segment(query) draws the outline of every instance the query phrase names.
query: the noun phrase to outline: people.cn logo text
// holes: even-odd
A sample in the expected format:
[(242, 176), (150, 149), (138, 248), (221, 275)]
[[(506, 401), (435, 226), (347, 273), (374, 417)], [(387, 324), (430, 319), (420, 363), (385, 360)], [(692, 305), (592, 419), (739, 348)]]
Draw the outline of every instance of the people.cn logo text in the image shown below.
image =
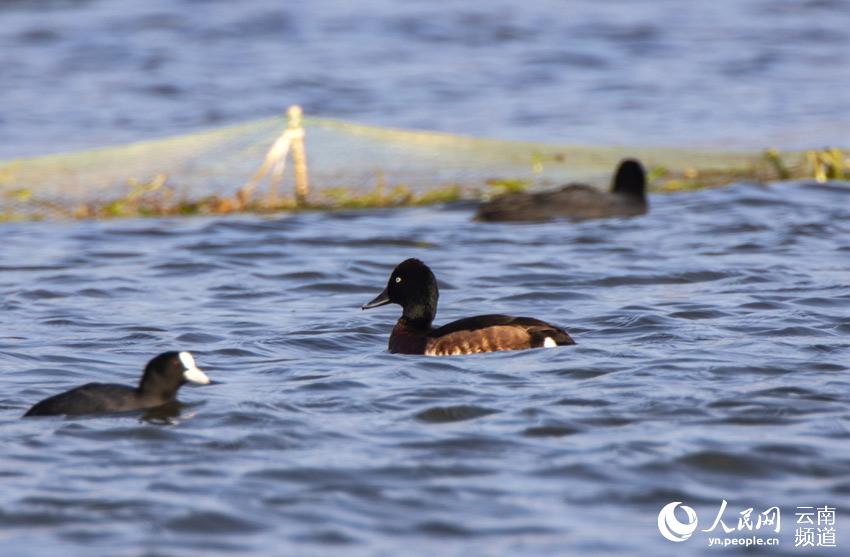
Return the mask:
[[(681, 502), (671, 502), (663, 507), (658, 515), (658, 528), (661, 534), (668, 540), (675, 542), (681, 542), (689, 539), (697, 527), (698, 523), (697, 515), (693, 508), (681, 504)], [(682, 511), (686, 514), (687, 519), (684, 523), (675, 516), (675, 509), (681, 505)]]

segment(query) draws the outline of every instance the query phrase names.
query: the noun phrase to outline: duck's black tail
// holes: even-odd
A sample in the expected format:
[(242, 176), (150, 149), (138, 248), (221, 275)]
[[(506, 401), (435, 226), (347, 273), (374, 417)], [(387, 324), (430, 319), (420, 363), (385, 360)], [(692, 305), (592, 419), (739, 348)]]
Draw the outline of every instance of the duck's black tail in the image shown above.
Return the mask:
[(638, 160), (634, 159), (625, 159), (619, 164), (612, 186), (612, 191), (615, 193), (641, 199), (645, 199), (646, 180), (644, 168)]
[(532, 348), (561, 346), (572, 345), (576, 344), (566, 331), (558, 327), (549, 325), (546, 327), (540, 327), (528, 330), (530, 337)]

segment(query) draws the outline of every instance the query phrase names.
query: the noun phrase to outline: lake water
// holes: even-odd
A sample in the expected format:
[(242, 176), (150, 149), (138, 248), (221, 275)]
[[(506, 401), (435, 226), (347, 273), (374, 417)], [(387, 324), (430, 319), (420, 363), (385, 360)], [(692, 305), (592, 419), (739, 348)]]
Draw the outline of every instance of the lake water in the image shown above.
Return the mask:
[(184, 0), (109, 1), (105, 0), (18, 0), (0, 3), (0, 158), (117, 144), (275, 115), (292, 103), (302, 103), (307, 113), (380, 125), (432, 129), (468, 134), (569, 144), (612, 145), (673, 145), (751, 148), (800, 148), (850, 144), (850, 4), (844, 0), (728, 0), (698, 1), (493, 0), (477, 4), (463, 0), (398, 2), (393, 0), (282, 2), (275, 0), (212, 1)]
[[(796, 507), (836, 507), (837, 547), (812, 554), (844, 554), (850, 546), (850, 336), (850, 190), (845, 185), (737, 184), (726, 189), (653, 197), (647, 217), (576, 224), (488, 225), (470, 222), (470, 205), (392, 211), (0, 225), (0, 556), (18, 556), (406, 555), (730, 555), (741, 549), (709, 547), (712, 523), (725, 499), (724, 523), (736, 527), (741, 511), (781, 508), (780, 544), (754, 553), (795, 556)], [(140, 3), (82, 0), (18, 0), (0, 4), (0, 158), (111, 145), (263, 118), (299, 102), (311, 114), (375, 124), (568, 144), (745, 148), (847, 146), (850, 126), (850, 4), (841, 0), (590, 1), (395, 2), (150, 0)], [(576, 347), (440, 359), (386, 354), (384, 347), (399, 308), (358, 309), (382, 289), (393, 266), (409, 256), (426, 260), (442, 283), (437, 323), (480, 313), (528, 314), (564, 326), (578, 342)], [(19, 419), (32, 402), (89, 380), (134, 383), (148, 358), (169, 349), (189, 349), (218, 385), (182, 389), (183, 410), (170, 424), (124, 417)], [(664, 540), (657, 526), (660, 508), (676, 500), (696, 510), (700, 529), (681, 544)], [(729, 534), (771, 538), (772, 527)]]
[[(781, 508), (780, 546), (762, 554), (805, 555), (794, 547), (796, 507), (837, 507), (838, 549), (816, 554), (843, 554), (850, 545), (850, 271), (850, 189), (843, 185), (779, 184), (768, 187), (741, 184), (698, 193), (652, 196), (649, 216), (626, 220), (530, 225), (486, 225), (470, 221), (470, 206), (342, 213), (2, 225), (0, 260), (0, 548), (3, 556), (67, 556), (354, 555), (729, 555), (739, 550), (708, 548), (710, 534), (699, 531), (682, 544), (664, 540), (656, 527), (660, 508), (679, 500), (699, 513), (699, 529), (708, 529), (725, 498), (724, 524), (736, 526), (740, 510)], [(539, 317), (566, 327), (578, 346), (449, 358), (410, 357), (385, 353), (386, 340), (399, 311), (396, 305), (364, 312), (358, 308), (381, 290), (393, 266), (408, 256), (429, 262), (442, 285), (437, 323), (480, 313), (500, 312)], [(200, 366), (222, 384), (181, 390), (185, 407), (172, 425), (143, 422), (136, 416), (19, 419), (31, 403), (85, 381), (135, 382), (146, 359), (168, 349), (192, 350)], [(772, 533), (767, 527), (731, 536)]]

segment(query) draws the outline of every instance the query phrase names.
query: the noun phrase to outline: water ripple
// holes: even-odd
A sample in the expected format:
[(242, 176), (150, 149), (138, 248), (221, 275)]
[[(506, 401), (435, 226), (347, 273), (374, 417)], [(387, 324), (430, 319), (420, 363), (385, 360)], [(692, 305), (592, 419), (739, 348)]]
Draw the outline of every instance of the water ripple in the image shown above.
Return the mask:
[[(36, 253), (46, 241), (54, 248), (26, 266), (0, 254), (0, 296), (5, 324), (0, 336), (0, 439), (4, 447), (0, 517), (9, 543), (48, 556), (56, 546), (112, 555), (150, 535), (150, 553), (265, 555), (271, 546), (299, 555), (362, 549), (363, 554), (487, 553), (494, 545), (516, 554), (559, 554), (577, 545), (589, 556), (668, 551), (653, 524), (659, 507), (680, 500), (710, 514), (724, 498), (737, 508), (849, 503), (850, 407), (847, 253), (838, 249), (850, 232), (850, 212), (845, 189), (801, 184), (739, 185), (717, 190), (653, 197), (650, 215), (621, 222), (484, 227), (470, 221), (468, 208), (416, 209), (417, 225), (411, 230), (408, 211), (265, 217), (197, 218), (159, 232), (160, 221), (81, 223), (14, 237), (15, 252)], [(441, 280), (438, 323), (481, 312), (537, 316), (563, 325), (579, 341), (577, 347), (449, 358), (401, 357), (385, 353), (388, 334), (400, 310), (394, 305), (364, 313), (358, 308), (384, 286), (391, 266), (408, 256), (426, 259)], [(162, 413), (91, 418), (19, 419), (33, 401), (90, 380), (133, 384), (150, 355), (173, 348), (189, 349), (218, 385), (180, 390), (183, 404)], [(601, 525), (616, 523), (635, 537), (613, 541)]]

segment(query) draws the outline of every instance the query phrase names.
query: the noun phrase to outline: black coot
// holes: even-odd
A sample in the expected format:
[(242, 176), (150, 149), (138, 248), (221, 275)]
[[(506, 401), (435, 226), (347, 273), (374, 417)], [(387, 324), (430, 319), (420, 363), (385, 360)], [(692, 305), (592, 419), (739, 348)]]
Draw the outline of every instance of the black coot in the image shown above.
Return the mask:
[(175, 401), (178, 389), (185, 383), (210, 384), (210, 379), (196, 366), (193, 356), (188, 352), (166, 352), (152, 359), (146, 366), (138, 387), (103, 383), (89, 383), (43, 400), (34, 405), (24, 416), (59, 415), (79, 415), (148, 409)]
[(475, 216), (476, 220), (493, 222), (508, 221), (544, 221), (556, 218), (563, 218), (579, 220), (588, 219), (634, 216), (644, 214), (649, 210), (645, 191), (646, 183), (644, 170), (639, 160), (627, 159), (620, 163), (609, 193), (587, 185), (579, 184), (568, 185), (556, 190), (537, 192), (524, 192), (503, 195), (481, 205)]

